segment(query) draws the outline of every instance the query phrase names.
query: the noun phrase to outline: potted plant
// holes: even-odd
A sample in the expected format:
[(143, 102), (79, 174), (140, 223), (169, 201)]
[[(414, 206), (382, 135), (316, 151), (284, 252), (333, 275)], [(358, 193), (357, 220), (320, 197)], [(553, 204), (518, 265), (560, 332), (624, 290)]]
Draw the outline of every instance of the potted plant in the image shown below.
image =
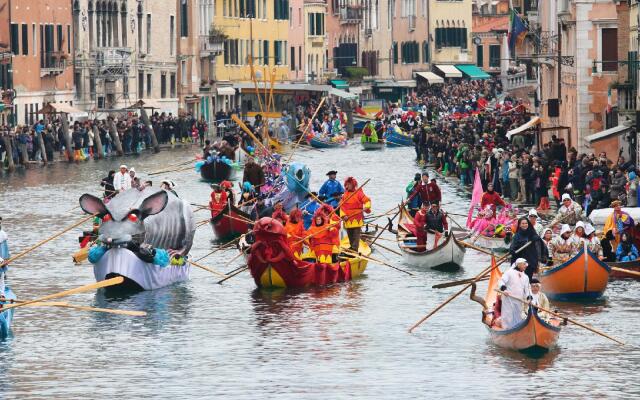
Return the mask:
[(209, 39), (210, 43), (218, 43), (223, 41), (227, 39), (229, 37), (222, 30), (212, 25), (209, 30)]

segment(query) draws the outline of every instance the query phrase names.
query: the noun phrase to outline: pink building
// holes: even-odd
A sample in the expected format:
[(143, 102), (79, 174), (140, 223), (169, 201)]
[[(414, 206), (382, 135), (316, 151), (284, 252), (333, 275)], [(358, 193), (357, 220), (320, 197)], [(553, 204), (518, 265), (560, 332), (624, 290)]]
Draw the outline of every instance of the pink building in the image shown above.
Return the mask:
[(293, 81), (305, 81), (305, 29), (304, 6), (304, 0), (290, 0), (289, 4), (291, 9), (290, 17), (289, 36), (289, 57), (290, 63), (289, 79)]

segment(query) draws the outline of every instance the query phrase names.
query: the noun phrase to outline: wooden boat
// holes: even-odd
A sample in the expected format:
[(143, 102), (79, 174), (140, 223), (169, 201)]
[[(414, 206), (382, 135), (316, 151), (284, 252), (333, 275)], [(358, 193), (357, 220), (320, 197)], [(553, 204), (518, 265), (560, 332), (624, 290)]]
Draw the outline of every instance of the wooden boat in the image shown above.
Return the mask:
[(377, 141), (379, 142), (370, 142), (364, 141), (366, 142), (361, 142), (362, 148), (362, 149), (366, 151), (373, 150), (380, 150), (384, 149), (385, 145), (385, 142), (381, 140)]
[(387, 146), (390, 147), (402, 147), (400, 146), (409, 147), (413, 147), (414, 145), (412, 136), (403, 132), (394, 131), (386, 134), (384, 138)]
[(589, 300), (593, 300), (601, 297), (607, 286), (611, 270), (609, 266), (600, 260), (591, 252), (584, 247), (580, 252), (566, 262), (546, 270), (542, 270), (539, 274), (543, 291), (550, 299), (560, 301)]
[[(615, 267), (623, 269), (640, 273), (640, 259), (632, 261), (624, 262), (610, 262), (606, 264), (610, 267)], [(640, 280), (640, 277), (622, 272), (612, 269), (610, 273), (610, 280), (625, 279), (633, 279)]]
[(319, 138), (318, 136), (313, 136), (308, 140), (309, 145), (315, 148), (336, 148), (341, 147), (346, 145), (346, 143), (328, 140)]
[[(9, 335), (11, 330), (11, 326), (14, 314), (14, 309), (10, 309), (5, 311), (0, 312), (0, 340), (6, 339)], [(5, 286), (5, 290), (4, 295), (5, 299), (14, 300), (17, 298), (15, 294), (9, 287), (10, 286)], [(0, 301), (0, 304), (5, 304), (10, 303), (10, 301)]]
[(471, 238), (471, 243), (477, 246), (497, 253), (508, 252), (510, 247), (505, 238), (499, 237), (490, 237), (486, 236), (479, 234), (481, 235), (473, 235)]
[(283, 226), (278, 221), (271, 218), (265, 217), (256, 222), (254, 230), (255, 241), (251, 247), (247, 263), (257, 286), (264, 289), (301, 288), (320, 286), (349, 281), (360, 276), (366, 270), (367, 260), (359, 257), (350, 258), (334, 263), (319, 263), (300, 260), (295, 257), (287, 244)]
[(226, 242), (248, 232), (250, 228), (250, 224), (246, 221), (252, 219), (251, 216), (245, 213), (235, 206), (229, 203), (223, 210), (214, 217), (210, 219), (210, 224), (217, 239), (222, 242)]
[(416, 241), (414, 224), (413, 219), (404, 206), (401, 210), (397, 233), (397, 239), (404, 259), (407, 264), (417, 267), (445, 270), (452, 270), (459, 269), (462, 265), (466, 249), (455, 237), (449, 229), (448, 236), (442, 236), (439, 244), (436, 248), (423, 252), (415, 251)]
[(220, 160), (215, 160), (210, 163), (204, 163), (200, 168), (201, 178), (205, 181), (213, 183), (219, 183), (226, 180), (233, 180), (235, 177), (235, 169), (230, 165)]
[(495, 290), (502, 275), (498, 267), (492, 270), (486, 295), (483, 299), (475, 295), (476, 285), (472, 284), (471, 299), (479, 303), (483, 306), (482, 317), (482, 321), (485, 325), (489, 333), (491, 341), (496, 345), (503, 348), (527, 352), (545, 352), (556, 345), (561, 329), (560, 324), (562, 320), (556, 319), (543, 319), (535, 308), (531, 306), (528, 307), (526, 318), (522, 321), (509, 329), (504, 329), (496, 327), (493, 323), (494, 318), (493, 307), (497, 297), (497, 293)]

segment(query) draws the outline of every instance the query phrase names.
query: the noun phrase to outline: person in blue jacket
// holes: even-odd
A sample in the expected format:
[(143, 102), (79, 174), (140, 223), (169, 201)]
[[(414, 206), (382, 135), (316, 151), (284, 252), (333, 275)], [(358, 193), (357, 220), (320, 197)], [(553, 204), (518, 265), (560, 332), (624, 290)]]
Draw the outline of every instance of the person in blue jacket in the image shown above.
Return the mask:
[(307, 194), (305, 197), (305, 201), (298, 206), (303, 215), (303, 222), (305, 230), (309, 229), (312, 223), (313, 216), (317, 209), (321, 207), (315, 199), (318, 193), (312, 192)]
[(340, 196), (344, 193), (344, 189), (341, 183), (336, 180), (337, 172), (338, 171), (332, 170), (326, 174), (329, 178), (321, 187), (319, 191), (319, 195), (321, 200), (330, 205), (335, 209), (339, 203)]
[(620, 243), (617, 248), (616, 253), (616, 260), (619, 262), (633, 261), (637, 259), (639, 255), (638, 250), (634, 244), (630, 236), (626, 232), (621, 235), (621, 239)]

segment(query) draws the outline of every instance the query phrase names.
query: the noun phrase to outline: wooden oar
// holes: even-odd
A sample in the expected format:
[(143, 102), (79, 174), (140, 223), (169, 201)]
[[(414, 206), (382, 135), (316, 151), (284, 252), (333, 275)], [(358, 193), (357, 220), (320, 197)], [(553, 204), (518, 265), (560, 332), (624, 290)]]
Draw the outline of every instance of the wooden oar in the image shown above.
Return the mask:
[(236, 270), (235, 272), (229, 275), (225, 278), (217, 282), (217, 284), (221, 284), (227, 280), (237, 275), (238, 275), (248, 269), (250, 268), (246, 265), (241, 268)]
[(475, 250), (482, 253), (490, 255), (492, 254), (494, 254), (489, 251), (485, 249), (479, 247), (470, 243), (460, 240), (457, 242), (464, 246)]
[(312, 125), (315, 118), (320, 109), (326, 100), (326, 97), (323, 97), (317, 107), (308, 123), (297, 142), (292, 146), (292, 151), (287, 160), (286, 163), (287, 164), (290, 162), (293, 155), (295, 153), (296, 147), (300, 145), (300, 143), (305, 137), (308, 130)]
[(439, 289), (457, 286), (470, 283), (473, 282), (478, 282), (487, 280), (490, 278), (486, 276), (482, 278), (474, 281), (473, 278), (464, 279), (462, 280), (449, 282), (441, 284), (434, 285), (431, 287), (435, 289)]
[(624, 346), (626, 344), (622, 341), (608, 335), (588, 325), (564, 316), (555, 312), (534, 304), (530, 302), (497, 289), (493, 289), (498, 293), (502, 295), (516, 300), (524, 304), (531, 305), (539, 310), (572, 323), (617, 343)]
[(165, 169), (158, 170), (151, 172), (150, 171), (147, 175), (151, 176), (168, 172), (171, 172), (172, 170), (171, 168), (180, 166), (191, 163), (199, 160), (195, 159), (192, 159), (187, 161), (179, 163), (173, 164), (168, 165), (163, 168)]
[(211, 255), (216, 253), (216, 252), (230, 248), (229, 245), (243, 238), (247, 234), (244, 234), (234, 239), (221, 245), (216, 249), (194, 261), (198, 262), (205, 258), (210, 256)]
[(26, 306), (30, 304), (37, 303), (68, 296), (93, 290), (120, 284), (124, 282), (124, 277), (118, 276), (113, 278), (86, 285), (41, 297), (37, 299), (25, 301), (21, 303), (16, 303), (3, 305), (1, 310), (5, 311), (12, 308)]
[(348, 249), (342, 248), (341, 251), (354, 257), (362, 258), (369, 261), (386, 266), (408, 275), (412, 276), (414, 275), (410, 272), (405, 270), (397, 267), (378, 259), (369, 256), (365, 256), (361, 254), (350, 249)]
[[(65, 302), (37, 302), (26, 305), (28, 307), (54, 307), (74, 309), (80, 311), (99, 312), (120, 315), (133, 316), (137, 317), (140, 316), (145, 316), (148, 314), (144, 311), (126, 310), (120, 310), (114, 309), (85, 306), (76, 305)], [(11, 300), (11, 303), (17, 303), (19, 304), (25, 301)]]
[(216, 275), (223, 277), (227, 277), (227, 275), (200, 264), (194, 261), (189, 261), (190, 264), (194, 266), (209, 272)]
[[(409, 330), (411, 334), (413, 330), (433, 315), (468, 289), (474, 283), (478, 281), (493, 270), (493, 268), (496, 268), (504, 262), (510, 257), (510, 253), (508, 253), (496, 260), (495, 267), (493, 264), (486, 268), (477, 275), (467, 284), (461, 289), (442, 303), (412, 326)], [(528, 242), (516, 251), (518, 252), (521, 251), (530, 245), (533, 242)]]
[(378, 243), (377, 243), (373, 245), (376, 246), (388, 251), (394, 254), (401, 256), (403, 256), (402, 253), (401, 253), (397, 251), (387, 247)]
[(20, 258), (39, 247), (59, 237), (65, 233), (73, 229), (91, 219), (95, 217), (95, 214), (93, 214), (79, 221), (59, 232), (48, 238), (43, 240), (23, 251), (8, 259), (1, 263), (0, 262), (0, 267), (7, 265), (16, 260)]
[(640, 272), (635, 271), (627, 269), (616, 267), (609, 267), (614, 271), (615, 271), (623, 273), (630, 275), (636, 276), (640, 276)]

